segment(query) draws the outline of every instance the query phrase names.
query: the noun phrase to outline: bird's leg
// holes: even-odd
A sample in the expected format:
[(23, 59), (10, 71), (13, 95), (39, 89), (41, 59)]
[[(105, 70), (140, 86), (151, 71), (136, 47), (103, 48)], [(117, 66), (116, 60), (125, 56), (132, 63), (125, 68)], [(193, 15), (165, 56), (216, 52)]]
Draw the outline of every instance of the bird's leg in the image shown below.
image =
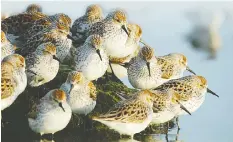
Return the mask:
[(109, 65), (112, 73), (112, 79), (114, 80), (118, 80), (118, 79), (113, 70), (112, 66), (111, 61), (109, 61)]
[(179, 117), (177, 117), (176, 120), (176, 124), (178, 128), (178, 130), (180, 130), (179, 121)]
[(129, 136), (131, 137), (131, 140), (133, 140), (134, 135)]
[(52, 137), (51, 140), (55, 139), (54, 138), (54, 133), (52, 133)]
[(180, 129), (179, 124), (179, 120), (177, 116), (176, 120), (176, 124), (178, 128), (177, 128), (176, 141), (178, 140), (179, 133)]
[(165, 139), (166, 137), (166, 142), (169, 142), (168, 135), (168, 133), (166, 133)]
[(169, 131), (169, 121), (167, 124), (167, 135)]

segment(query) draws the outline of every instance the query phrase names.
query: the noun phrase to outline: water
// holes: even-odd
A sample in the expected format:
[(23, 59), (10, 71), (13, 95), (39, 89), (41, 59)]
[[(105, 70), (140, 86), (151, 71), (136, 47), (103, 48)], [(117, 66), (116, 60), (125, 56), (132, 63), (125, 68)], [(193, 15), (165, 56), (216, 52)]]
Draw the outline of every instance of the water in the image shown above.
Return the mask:
[[(232, 43), (233, 39), (232, 17), (228, 16), (220, 29), (220, 34), (223, 44), (222, 48), (218, 54), (217, 59), (213, 60), (205, 60), (207, 54), (193, 50), (185, 40), (185, 36), (191, 29), (193, 24), (185, 17), (185, 13), (198, 7), (203, 7), (211, 11), (219, 10), (223, 9), (227, 11), (233, 8), (233, 2), (204, 2), (200, 3), (188, 2), (97, 2), (103, 7), (105, 14), (110, 10), (119, 7), (125, 9), (129, 16), (130, 21), (139, 24), (143, 30), (143, 39), (154, 48), (156, 55), (163, 55), (172, 52), (179, 52), (184, 54), (188, 57), (189, 65), (195, 72), (207, 78), (209, 87), (217, 93), (220, 97), (219, 99), (208, 94), (204, 103), (199, 110), (192, 114), (192, 116), (184, 116), (180, 117), (180, 124), (181, 128), (179, 140), (189, 142), (220, 142), (218, 141), (228, 142), (232, 142), (233, 126), (233, 115), (232, 111), (233, 93), (232, 84), (233, 74), (233, 47)], [(52, 1), (50, 2), (35, 2), (42, 6), (45, 13), (52, 14), (60, 12), (64, 12), (74, 20), (83, 14), (86, 6), (94, 2), (68, 2), (62, 1), (58, 2)], [(3, 1), (1, 3), (2, 13), (17, 13), (23, 11), (30, 2), (11, 2)], [(72, 135), (60, 136), (55, 138), (55, 141), (81, 141)], [(155, 139), (155, 136), (146, 136), (139, 140), (146, 141), (153, 141), (150, 139)], [(169, 136), (170, 140), (174, 140), (174, 132), (173, 130)], [(160, 135), (157, 139), (165, 141), (164, 135)], [(125, 84), (129, 85), (127, 79), (124, 79)], [(9, 140), (12, 139), (13, 135), (9, 135)], [(87, 135), (87, 137), (92, 137), (94, 136)], [(77, 135), (81, 134), (77, 132)]]

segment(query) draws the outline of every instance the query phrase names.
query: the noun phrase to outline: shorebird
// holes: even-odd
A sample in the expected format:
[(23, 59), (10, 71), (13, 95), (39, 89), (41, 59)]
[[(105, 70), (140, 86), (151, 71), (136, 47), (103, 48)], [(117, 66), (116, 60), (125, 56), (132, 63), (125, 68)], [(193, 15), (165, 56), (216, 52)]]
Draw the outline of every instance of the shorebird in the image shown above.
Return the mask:
[(71, 118), (71, 114), (72, 114), (70, 106), (67, 104), (66, 99), (66, 93), (63, 91), (59, 89), (56, 89), (49, 91), (44, 97), (40, 99), (38, 103), (34, 104), (28, 114), (28, 121), (30, 129), (36, 133), (40, 133), (40, 135), (53, 133), (51, 134), (53, 134), (65, 128), (68, 124)]
[(25, 71), (25, 59), (20, 55), (16, 54), (12, 54), (4, 58), (1, 63), (1, 110), (3, 110), (11, 105), (17, 98), (25, 89), (27, 84), (27, 79)]
[(94, 116), (92, 119), (100, 122), (115, 130), (121, 134), (131, 135), (132, 140), (135, 133), (138, 133), (142, 131), (148, 126), (152, 119), (153, 114), (152, 105), (153, 107), (152, 95), (153, 95), (150, 91), (146, 90), (142, 91), (141, 91), (134, 95), (130, 98), (119, 102), (112, 107), (107, 113), (101, 114), (98, 116)]
[(97, 35), (92, 35), (88, 37), (82, 47), (77, 48), (76, 54), (74, 58), (74, 62), (75, 62), (74, 66), (76, 71), (79, 71), (83, 73), (85, 77), (89, 80), (95, 80), (102, 76), (103, 76), (107, 69), (109, 62), (109, 60), (104, 48), (103, 47), (103, 40), (101, 36)]
[(96, 89), (93, 83), (85, 78), (82, 72), (74, 71), (73, 71), (68, 74), (68, 76), (66, 82), (61, 85), (60, 89), (65, 91), (67, 94), (67, 101), (70, 106), (73, 113), (78, 114), (82, 114), (86, 115), (88, 114), (95, 108), (97, 96), (96, 91)]

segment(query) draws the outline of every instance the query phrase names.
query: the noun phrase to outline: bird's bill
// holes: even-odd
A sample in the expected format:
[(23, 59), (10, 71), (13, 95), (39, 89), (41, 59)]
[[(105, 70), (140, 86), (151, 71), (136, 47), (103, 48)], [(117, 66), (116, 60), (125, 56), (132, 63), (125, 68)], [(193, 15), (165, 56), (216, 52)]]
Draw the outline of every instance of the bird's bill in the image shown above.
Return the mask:
[(56, 57), (56, 55), (53, 55), (53, 59), (58, 60), (56, 61), (61, 62), (59, 59), (59, 58)]
[(190, 115), (192, 114), (178, 101), (176, 101), (180, 104), (180, 108), (186, 112)]
[(65, 111), (64, 106), (63, 108), (61, 101), (59, 104), (59, 108), (60, 106), (65, 113)]
[(220, 97), (218, 95), (208, 88), (207, 87), (207, 92), (210, 93), (215, 96)]
[(150, 76), (151, 76), (150, 63), (151, 62), (147, 62), (146, 64), (148, 69), (149, 75)]
[(69, 34), (68, 33), (67, 38), (73, 41), (74, 43), (75, 41), (75, 39)]
[(74, 88), (74, 84), (71, 84), (71, 89), (70, 87), (69, 94), (70, 94), (72, 89)]
[(129, 68), (130, 64), (127, 62), (125, 63), (118, 64), (120, 65), (126, 68), (126, 69)]
[(146, 46), (148, 45), (146, 44), (141, 38), (139, 42)]
[(129, 33), (125, 25), (122, 25), (122, 29), (125, 31), (128, 36), (129, 36)]
[(186, 70), (194, 74), (195, 75), (197, 74), (188, 67), (186, 67)]
[(101, 58), (100, 50), (98, 48), (96, 51), (99, 56), (99, 57), (102, 62), (102, 56)]

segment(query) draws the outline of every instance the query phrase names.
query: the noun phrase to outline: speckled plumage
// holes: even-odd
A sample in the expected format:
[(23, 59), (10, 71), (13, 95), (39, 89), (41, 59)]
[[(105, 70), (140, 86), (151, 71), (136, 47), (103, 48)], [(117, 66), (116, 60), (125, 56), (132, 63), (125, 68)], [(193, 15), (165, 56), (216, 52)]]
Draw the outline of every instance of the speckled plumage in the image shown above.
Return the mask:
[(103, 45), (106, 50), (108, 55), (114, 57), (124, 57), (129, 55), (128, 50), (126, 50), (125, 45), (126, 42), (128, 37), (127, 24), (127, 18), (125, 13), (121, 10), (115, 10), (107, 15), (107, 16), (104, 20), (97, 22), (91, 26), (90, 30), (89, 31), (89, 35), (96, 34), (100, 35), (103, 39)]
[(54, 79), (58, 72), (59, 68), (59, 60), (58, 62), (55, 58), (54, 60), (54, 56), (56, 56), (56, 46), (51, 43), (44, 43), (39, 46), (38, 47), (36, 51), (26, 56), (26, 62), (27, 72), (28, 84), (33, 87), (39, 86), (44, 84)]
[(101, 7), (98, 5), (91, 5), (87, 7), (85, 15), (82, 16), (74, 21), (74, 22), (71, 29), (72, 35), (76, 42), (85, 42), (86, 38), (88, 37), (88, 33), (90, 28), (93, 24), (102, 20), (103, 20), (103, 16)]
[(5, 57), (9, 55), (14, 54), (16, 47), (17, 46), (12, 45), (8, 40), (6, 37), (4, 32), (2, 30), (1, 32), (1, 60)]
[[(103, 47), (103, 39), (98, 35), (90, 35), (86, 40), (83, 46), (77, 48), (75, 57), (74, 58), (75, 65), (74, 66), (77, 71), (81, 71), (88, 80), (93, 80), (97, 79), (102, 76), (103, 76), (107, 69), (109, 62), (109, 60), (104, 48)], [(99, 54), (97, 53), (98, 51), (99, 53)]]
[(72, 114), (70, 106), (67, 104), (66, 99), (66, 95), (64, 91), (58, 89), (54, 89), (54, 90), (49, 91), (44, 97), (40, 99), (38, 103), (34, 104), (29, 113), (28, 112), (28, 117), (29, 127), (36, 133), (40, 133), (41, 135), (46, 134), (52, 133), (53, 134), (65, 128), (68, 124), (71, 118), (71, 114)]
[[(157, 90), (173, 90), (179, 100), (180, 103), (191, 113), (195, 111), (201, 106), (205, 99), (205, 95), (208, 89), (207, 88), (207, 81), (204, 77), (200, 76), (193, 75), (189, 76), (186, 76), (178, 79), (174, 79), (167, 82), (154, 89)], [(181, 110), (180, 109), (179, 115), (183, 114), (187, 114), (185, 111)]]
[(21, 56), (17, 54), (13, 54), (4, 58), (1, 63), (1, 110), (3, 110), (11, 105), (16, 99), (25, 89), (27, 84), (27, 78), (25, 72), (25, 59)]
[(28, 39), (26, 43), (22, 49), (18, 50), (18, 53), (24, 56), (28, 55), (30, 53), (34, 52), (38, 46), (42, 43), (50, 42), (54, 44), (56, 47), (56, 57), (62, 62), (68, 54), (72, 44), (72, 42), (71, 40), (67, 38), (68, 33), (66, 31), (62, 32), (59, 29), (55, 28), (48, 32), (42, 34), (38, 34)]
[(188, 66), (186, 65), (188, 64), (186, 56), (182, 55), (184, 54), (176, 53), (172, 53), (167, 55), (157, 57), (157, 62), (160, 67), (161, 65), (162, 77), (162, 78), (167, 79), (176, 79), (182, 77), (185, 70), (191, 71), (193, 74), (194, 72), (190, 70)]
[(151, 123), (160, 124), (160, 123), (164, 123), (171, 120), (172, 119), (176, 116), (177, 116), (180, 110), (180, 104), (175, 100), (179, 100), (178, 99), (176, 95), (173, 91), (174, 90), (161, 90), (157, 89), (159, 90), (151, 90), (151, 91), (153, 94), (153, 118)]
[(135, 88), (146, 89), (152, 89), (172, 79), (176, 79), (182, 77), (185, 70), (187, 70), (193, 73), (194, 75), (194, 73), (187, 65), (187, 59), (184, 55), (177, 53), (173, 53), (163, 56), (155, 57), (154, 52), (152, 48), (147, 46), (144, 46), (140, 51), (137, 57), (133, 58), (129, 63), (128, 72), (128, 77), (130, 82)]
[(25, 31), (20, 37), (19, 39), (24, 41), (33, 36), (37, 34), (42, 34), (50, 31), (54, 29), (57, 29), (62, 32), (67, 32), (65, 33), (69, 34), (69, 28), (71, 23), (71, 19), (67, 15), (62, 13), (59, 13), (54, 15), (45, 17), (34, 22), (32, 26)]
[(7, 31), (4, 31), (8, 39), (13, 44), (17, 45), (17, 47), (22, 45), (21, 41), (16, 39), (20, 36), (20, 35), (24, 33), (25, 30), (32, 26), (35, 21), (45, 17), (47, 16), (39, 12), (35, 12), (37, 13), (23, 13), (16, 15), (11, 16), (5, 19), (1, 22), (1, 25), (3, 25), (7, 28), (3, 28)]
[(71, 108), (72, 112), (78, 114), (82, 114), (86, 115), (88, 114), (95, 108), (97, 95), (96, 93), (96, 89), (93, 83), (87, 80), (86, 79), (83, 75), (83, 73), (77, 71), (73, 71), (71, 72), (70, 72), (67, 78), (66, 82), (61, 85), (60, 89), (64, 90), (67, 94), (67, 101)]
[(107, 113), (101, 114), (99, 116), (93, 117), (93, 121), (94, 120), (98, 121), (117, 131), (121, 134), (126, 134), (132, 136), (132, 138), (135, 133), (138, 133), (145, 129), (148, 126), (152, 119), (153, 110), (152, 109), (153, 102), (152, 101), (152, 95), (153, 95), (150, 91), (146, 90), (139, 92), (130, 98), (119, 102), (112, 107)]
[[(130, 60), (128, 70), (127, 68), (128, 77), (129, 81), (133, 87), (141, 89), (151, 89), (163, 83), (164, 79), (161, 78), (162, 73), (161, 68), (161, 67), (157, 65), (157, 60), (154, 54), (154, 52), (153, 48), (146, 46), (144, 46), (139, 52), (138, 56), (135, 57)], [(150, 66), (150, 72), (147, 65), (149, 62)]]

